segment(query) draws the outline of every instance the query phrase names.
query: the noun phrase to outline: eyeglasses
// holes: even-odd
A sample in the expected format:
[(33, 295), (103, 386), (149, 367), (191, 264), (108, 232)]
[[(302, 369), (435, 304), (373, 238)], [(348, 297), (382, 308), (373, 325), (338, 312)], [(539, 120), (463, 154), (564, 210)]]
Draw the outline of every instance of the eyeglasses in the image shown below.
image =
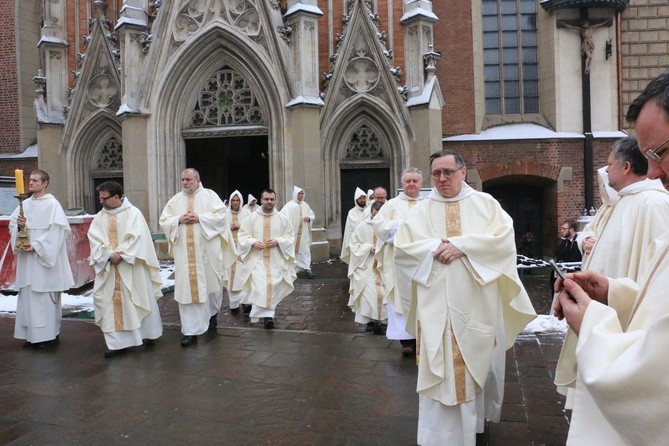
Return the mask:
[(103, 203), (110, 198), (114, 197), (115, 196), (117, 195), (111, 195), (106, 197), (99, 196), (99, 201), (103, 202)]
[(453, 176), (456, 172), (460, 171), (464, 167), (460, 167), (456, 169), (445, 169), (435, 170), (431, 172), (432, 177), (436, 179), (441, 177), (442, 176), (449, 178)]
[(669, 144), (669, 139), (654, 149), (649, 149), (643, 152), (643, 156), (652, 161), (659, 162), (666, 151), (668, 147), (664, 147), (668, 142)]

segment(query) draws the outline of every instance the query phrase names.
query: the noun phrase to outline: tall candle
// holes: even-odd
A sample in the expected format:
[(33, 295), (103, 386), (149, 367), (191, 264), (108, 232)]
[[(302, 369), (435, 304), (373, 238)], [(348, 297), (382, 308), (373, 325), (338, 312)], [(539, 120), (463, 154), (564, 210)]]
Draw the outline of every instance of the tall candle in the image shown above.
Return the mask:
[(18, 195), (22, 195), (25, 194), (24, 179), (23, 170), (19, 169), (15, 169), (16, 190)]

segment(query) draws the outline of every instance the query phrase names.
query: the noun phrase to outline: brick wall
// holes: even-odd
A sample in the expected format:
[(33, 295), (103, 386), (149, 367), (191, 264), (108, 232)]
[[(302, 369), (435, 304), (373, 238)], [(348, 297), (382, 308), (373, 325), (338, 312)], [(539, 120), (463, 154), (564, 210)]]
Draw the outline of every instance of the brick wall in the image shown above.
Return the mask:
[(0, 114), (2, 118), (0, 122), (0, 153), (20, 152), (20, 118), (16, 52), (15, 25), (15, 1), (1, 1), (0, 6), (0, 86)]
[[(585, 207), (585, 188), (583, 164), (583, 139), (549, 139), (543, 140), (471, 141), (445, 141), (443, 147), (461, 153), (465, 159), (468, 170), (477, 169), (483, 183), (484, 190), (488, 185), (515, 184), (524, 184), (544, 188), (543, 207), (544, 218), (542, 230), (545, 243), (544, 252), (549, 254), (553, 248), (552, 241), (563, 220), (581, 216)], [(596, 169), (605, 165), (613, 140), (596, 140), (593, 145), (595, 171), (593, 175), (595, 209), (601, 205), (597, 180)], [(562, 167), (572, 167), (572, 180), (564, 182), (563, 192), (557, 193), (556, 183)]]
[(26, 177), (25, 183), (27, 187), (27, 179), (31, 171), (38, 169), (38, 164), (37, 159), (3, 159), (0, 165), (0, 176), (9, 176), (13, 177), (15, 169), (22, 169)]
[(471, 6), (471, 0), (448, 0), (446, 1), (432, 1), (433, 11), (440, 19), (434, 26), (435, 42), (435, 51), (441, 52), (441, 58), (437, 63), (437, 74), (445, 102), (442, 115), (443, 133), (447, 135), (474, 133), (475, 129), (474, 84), (474, 72)]
[[(629, 7), (622, 13), (622, 46), (623, 108), (623, 115), (627, 112), (628, 107), (631, 102), (652, 79), (669, 67), (669, 5), (666, 0), (631, 0)], [(630, 127), (626, 122), (624, 127)]]

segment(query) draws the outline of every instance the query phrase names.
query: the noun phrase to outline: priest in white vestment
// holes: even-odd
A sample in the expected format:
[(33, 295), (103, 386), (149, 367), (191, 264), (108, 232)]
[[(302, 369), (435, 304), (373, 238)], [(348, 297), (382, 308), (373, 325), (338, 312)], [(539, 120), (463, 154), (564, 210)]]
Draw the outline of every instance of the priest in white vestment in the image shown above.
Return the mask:
[[(243, 290), (243, 283), (242, 279), (245, 275), (245, 265), (238, 257), (230, 268), (229, 277), (229, 284), (227, 289), (229, 300), (229, 307), (232, 314), (237, 315), (241, 305), (250, 306), (247, 292)], [(229, 207), (226, 209), (227, 219), (229, 223), (232, 236), (236, 248), (238, 248), (238, 234), (241, 223), (250, 213), (247, 209), (243, 208), (243, 198), (240, 191), (236, 190), (229, 196)]]
[[(9, 228), (11, 237), (10, 244), (15, 251), (16, 261), (16, 274), (14, 290), (18, 291), (14, 337), (37, 347), (45, 347), (58, 341), (62, 314), (61, 299), (61, 292), (73, 287), (74, 282), (67, 253), (66, 238), (70, 232), (69, 224), (60, 204), (52, 194), (46, 193), (50, 178), (47, 172), (35, 169), (29, 176), (28, 191), (32, 196), (23, 202), (24, 216), (19, 216), (19, 208), (15, 209), (10, 218)], [(20, 225), (27, 228), (28, 244), (21, 252), (15, 249)]]
[(601, 233), (607, 222), (614, 206), (618, 199), (618, 194), (616, 190), (609, 186), (607, 170), (609, 166), (604, 166), (597, 170), (599, 188), (602, 204), (599, 208), (590, 222), (585, 226), (581, 232), (581, 237), (577, 238), (577, 243), (582, 255), (582, 263), (584, 265), (598, 237)]
[(295, 237), (295, 251), (296, 269), (297, 277), (312, 279), (316, 278), (311, 269), (311, 243), (312, 239), (311, 232), (315, 214), (308, 204), (304, 199), (305, 194), (303, 189), (294, 186), (293, 191), (292, 200), (286, 204), (281, 211), (290, 221), (294, 231)]
[(392, 340), (399, 340), (402, 346), (401, 352), (405, 356), (413, 356), (416, 351), (416, 345), (415, 336), (406, 331), (406, 312), (401, 303), (402, 299), (409, 302), (411, 293), (410, 278), (404, 277), (400, 272), (396, 272), (393, 261), (395, 237), (400, 224), (412, 208), (424, 198), (420, 194), (423, 181), (422, 172), (413, 166), (402, 171), (401, 180), (403, 191), (396, 197), (386, 202), (372, 221), (376, 236), (376, 245), (378, 268), (383, 278), (385, 290), (385, 299), (387, 303), (388, 322), (386, 337)]
[[(666, 359), (669, 354), (669, 301), (666, 290), (669, 279), (669, 232), (664, 231), (642, 254), (638, 283), (626, 278), (608, 278), (591, 270), (567, 275), (567, 279), (556, 287), (564, 286), (555, 308), (556, 316), (566, 318), (570, 327), (578, 337), (576, 355), (579, 382), (586, 391), (601, 417), (592, 417), (585, 412), (583, 424), (593, 431), (589, 438), (596, 438), (599, 444), (651, 445), (666, 444), (669, 437), (669, 407), (666, 403), (669, 393), (669, 382), (666, 371)], [(669, 178), (669, 103), (669, 73), (664, 73), (654, 79), (632, 103), (627, 114), (627, 120), (634, 123), (640, 152), (648, 159), (648, 178), (661, 180), (666, 185)], [(589, 439), (570, 430), (567, 445), (587, 445)], [(619, 441), (612, 441), (612, 432), (617, 435)], [(616, 255), (627, 255), (623, 250)]]
[(225, 212), (225, 205), (216, 193), (202, 186), (199, 174), (195, 169), (189, 168), (183, 171), (181, 175), (182, 190), (169, 200), (162, 212), (159, 221), (169, 243), (169, 251), (175, 259), (175, 299), (178, 303), (183, 337), (181, 341), (182, 346), (189, 346), (197, 343), (197, 337), (210, 329), (215, 329), (217, 324), (216, 318), (222, 303), (222, 288), (227, 286), (229, 269), (236, 257), (236, 251)]
[[(659, 237), (666, 231), (665, 222), (669, 221), (669, 194), (659, 180), (651, 180), (646, 177), (648, 164), (639, 150), (635, 138), (624, 138), (615, 142), (608, 159), (608, 184), (618, 192), (619, 198), (613, 207), (605, 224), (601, 229), (596, 242), (581, 269), (590, 270), (609, 277), (627, 277), (636, 282), (640, 281), (642, 273), (646, 270), (647, 253), (655, 239)], [(573, 411), (570, 424), (569, 437), (572, 444), (589, 444), (603, 440), (607, 445), (625, 444), (601, 414), (577, 375), (575, 350), (578, 339), (570, 329), (565, 339), (557, 367), (555, 381), (559, 391), (564, 394), (566, 389), (575, 388), (574, 392), (569, 391)], [(592, 423), (596, 418), (599, 429), (592, 429)]]
[(376, 255), (376, 236), (371, 221), (384, 204), (379, 202), (372, 205), (370, 216), (357, 226), (350, 238), (350, 261), (348, 271), (348, 277), (350, 281), (349, 291), (350, 295), (348, 305), (355, 314), (355, 322), (367, 325), (367, 331), (372, 331), (376, 334), (383, 334), (383, 324), (387, 324), (387, 303), (385, 299), (385, 289), (383, 279), (379, 270)]
[(342, 240), (342, 246), (340, 256), (340, 258), (344, 263), (349, 264), (351, 254), (349, 245), (352, 233), (356, 228), (365, 218), (365, 210), (367, 207), (367, 195), (362, 189), (356, 188), (354, 195), (354, 207), (349, 210), (345, 224), (344, 232)]
[(418, 203), (408, 214), (399, 229), (395, 243), (395, 267), (413, 280), (415, 292), (401, 297), (410, 301), (403, 304), (408, 310), (408, 329), (418, 335), (418, 370), (417, 391), (419, 395), (418, 444), (474, 446), (477, 432), (483, 432), (485, 419), (498, 422), (503, 398), (505, 350), (512, 347), (516, 337), (536, 315), (517, 273), (515, 241), (512, 220), (492, 196), (474, 190), (464, 182), (466, 174), (464, 160), (456, 152), (444, 150), (430, 156), (431, 175), (434, 187), (426, 199)]
[(288, 218), (276, 210), (276, 193), (270, 189), (266, 189), (261, 194), (261, 205), (259, 210), (251, 214), (243, 220), (238, 235), (239, 255), (246, 266), (245, 274), (242, 278), (244, 288), (248, 293), (252, 306), (250, 314), (251, 322), (256, 323), (262, 318), (266, 329), (274, 328), (275, 309), (285, 296), (291, 293), (294, 288), (295, 273), (294, 238), (293, 228)]
[(142, 345), (145, 339), (148, 345), (161, 336), (163, 330), (157, 300), (162, 297), (160, 268), (149, 228), (140, 210), (132, 205), (124, 195), (122, 185), (113, 181), (106, 181), (96, 188), (103, 209), (96, 214), (89, 228), (88, 237), (91, 246), (90, 261), (96, 272), (93, 294), (95, 309), (95, 322), (103, 332), (107, 348), (104, 355), (108, 358), (115, 356), (130, 347)]

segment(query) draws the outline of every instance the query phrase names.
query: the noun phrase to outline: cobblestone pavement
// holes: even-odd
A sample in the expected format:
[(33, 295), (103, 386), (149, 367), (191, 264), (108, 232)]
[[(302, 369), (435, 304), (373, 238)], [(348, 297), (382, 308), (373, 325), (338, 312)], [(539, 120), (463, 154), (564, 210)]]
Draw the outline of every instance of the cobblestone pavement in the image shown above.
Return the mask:
[[(201, 337), (196, 347), (182, 348), (179, 344), (178, 309), (170, 294), (159, 301), (166, 332), (153, 347), (139, 347), (111, 360), (103, 358), (104, 340), (98, 328), (90, 322), (63, 319), (60, 345), (40, 350), (22, 347), (22, 342), (13, 338), (13, 317), (0, 315), (0, 444), (143, 444), (414, 445), (417, 419), (416, 362), (401, 357), (398, 343), (364, 332), (346, 305), (348, 284), (343, 264), (338, 263), (315, 265), (316, 280), (297, 280), (295, 292), (278, 307), (275, 331), (250, 326), (246, 317), (230, 315), (226, 301), (219, 317), (219, 330)], [(564, 445), (569, 422), (562, 409), (564, 400), (555, 391), (552, 379), (561, 343), (560, 333), (522, 334), (507, 355), (506, 394), (500, 423), (491, 423), (479, 445)], [(545, 314), (549, 305), (547, 278), (539, 274), (525, 275), (524, 280), (537, 311)]]

